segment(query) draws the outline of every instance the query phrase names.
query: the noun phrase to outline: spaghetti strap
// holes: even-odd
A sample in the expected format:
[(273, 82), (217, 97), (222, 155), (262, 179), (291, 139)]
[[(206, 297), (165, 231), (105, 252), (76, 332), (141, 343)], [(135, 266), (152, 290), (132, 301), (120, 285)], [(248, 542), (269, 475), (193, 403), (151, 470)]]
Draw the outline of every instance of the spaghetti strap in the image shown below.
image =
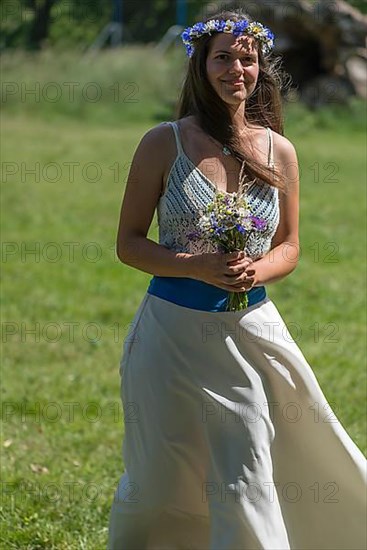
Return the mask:
[(180, 132), (178, 126), (176, 122), (169, 122), (169, 123), (172, 127), (174, 131), (177, 149), (177, 156), (179, 156), (184, 153), (181, 142), (180, 136)]
[(267, 130), (268, 138), (268, 166), (270, 167), (274, 167), (273, 148), (273, 138), (272, 131), (270, 127), (267, 127), (266, 130)]

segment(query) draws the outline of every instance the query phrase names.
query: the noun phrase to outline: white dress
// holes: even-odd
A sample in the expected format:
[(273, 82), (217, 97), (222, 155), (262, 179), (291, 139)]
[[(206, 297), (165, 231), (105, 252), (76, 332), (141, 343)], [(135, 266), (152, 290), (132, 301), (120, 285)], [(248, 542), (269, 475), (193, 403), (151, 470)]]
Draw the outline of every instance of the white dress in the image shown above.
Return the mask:
[[(209, 311), (181, 305), (148, 291), (143, 298), (124, 343), (120, 367), (122, 400), (125, 417), (123, 456), (126, 469), (119, 482), (111, 508), (108, 550), (365, 550), (367, 546), (366, 531), (366, 459), (344, 429), (329, 405), (310, 366), (290, 334), (274, 303), (266, 296), (243, 311)], [(196, 201), (211, 201), (215, 187), (189, 160), (182, 149), (177, 126), (173, 123), (178, 149), (178, 154), (159, 204), (160, 242), (177, 250), (189, 250), (185, 235), (195, 222)], [(269, 231), (262, 241), (254, 239), (247, 252), (255, 257), (268, 251), (279, 220), (278, 190), (260, 184), (249, 191), (249, 200), (255, 214), (267, 218)]]

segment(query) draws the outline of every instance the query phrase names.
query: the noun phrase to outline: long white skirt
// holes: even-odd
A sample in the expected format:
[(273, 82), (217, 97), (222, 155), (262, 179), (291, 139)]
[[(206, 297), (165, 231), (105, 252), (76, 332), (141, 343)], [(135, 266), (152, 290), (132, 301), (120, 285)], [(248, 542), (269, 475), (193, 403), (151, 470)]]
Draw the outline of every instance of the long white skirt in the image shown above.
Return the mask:
[(111, 508), (108, 550), (209, 550), (365, 550), (367, 546), (366, 533), (366, 459), (346, 432), (329, 405), (310, 366), (288, 331), (274, 303), (268, 298), (242, 312), (204, 312), (180, 306), (146, 293), (141, 303), (125, 341), (120, 369), (121, 394), (125, 417), (123, 454), (126, 470), (120, 480)]

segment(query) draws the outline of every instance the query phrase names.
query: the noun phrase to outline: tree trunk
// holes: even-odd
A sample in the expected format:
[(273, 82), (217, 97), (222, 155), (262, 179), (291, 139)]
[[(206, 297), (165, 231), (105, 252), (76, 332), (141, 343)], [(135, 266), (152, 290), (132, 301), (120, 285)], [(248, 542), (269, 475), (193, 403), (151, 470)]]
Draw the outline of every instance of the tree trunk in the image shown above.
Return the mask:
[(43, 43), (48, 37), (50, 25), (50, 19), (52, 6), (53, 6), (56, 0), (45, 0), (41, 3), (33, 0), (32, 5), (34, 12), (34, 18), (32, 24), (29, 35), (29, 45), (31, 49), (40, 49)]

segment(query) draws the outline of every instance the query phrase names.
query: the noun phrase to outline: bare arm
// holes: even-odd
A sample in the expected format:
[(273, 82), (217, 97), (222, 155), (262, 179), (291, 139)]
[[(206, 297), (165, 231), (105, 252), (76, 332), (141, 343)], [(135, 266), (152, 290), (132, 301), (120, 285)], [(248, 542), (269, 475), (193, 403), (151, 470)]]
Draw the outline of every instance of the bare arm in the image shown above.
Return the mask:
[(121, 262), (145, 272), (156, 275), (186, 277), (190, 275), (190, 263), (191, 255), (176, 253), (148, 238), (147, 235), (162, 188), (164, 171), (166, 167), (166, 155), (170, 145), (168, 133), (172, 130), (167, 126), (160, 125), (147, 132), (140, 142), (134, 155), (126, 186), (121, 208), (117, 240), (117, 254)]
[[(286, 139), (278, 135), (278, 155), (279, 170), (283, 174), (287, 189), (287, 193), (279, 192), (280, 218), (279, 224), (276, 232), (272, 240), (272, 246), (270, 251), (260, 259), (255, 261), (246, 270), (247, 275), (252, 276), (254, 279), (252, 286), (260, 286), (275, 282), (285, 277), (289, 274), (296, 268), (299, 257), (299, 179), (298, 162), (296, 152), (292, 144)], [(237, 284), (241, 285), (241, 262), (236, 262), (240, 274), (236, 278)]]
[[(195, 255), (175, 252), (149, 239), (147, 235), (162, 188), (163, 177), (167, 167), (168, 159), (175, 151), (174, 139), (172, 141), (172, 129), (167, 125), (159, 125), (145, 134), (134, 155), (122, 203), (117, 239), (117, 254), (121, 262), (140, 270), (157, 276), (186, 277), (202, 280), (228, 290), (233, 290), (233, 278), (231, 269), (227, 266), (227, 262), (239, 257), (239, 253), (225, 254), (216, 253)], [(250, 264), (251, 258), (244, 262), (245, 267)]]
[(281, 172), (284, 176), (287, 187), (287, 193), (279, 192), (280, 216), (280, 222), (272, 241), (272, 249), (262, 258), (253, 264), (256, 271), (255, 282), (255, 286), (272, 283), (277, 281), (285, 277), (295, 269), (298, 263), (299, 255), (299, 176), (298, 161), (295, 149), (291, 143), (288, 141), (282, 144), (279, 153), (279, 159), (281, 166)]

